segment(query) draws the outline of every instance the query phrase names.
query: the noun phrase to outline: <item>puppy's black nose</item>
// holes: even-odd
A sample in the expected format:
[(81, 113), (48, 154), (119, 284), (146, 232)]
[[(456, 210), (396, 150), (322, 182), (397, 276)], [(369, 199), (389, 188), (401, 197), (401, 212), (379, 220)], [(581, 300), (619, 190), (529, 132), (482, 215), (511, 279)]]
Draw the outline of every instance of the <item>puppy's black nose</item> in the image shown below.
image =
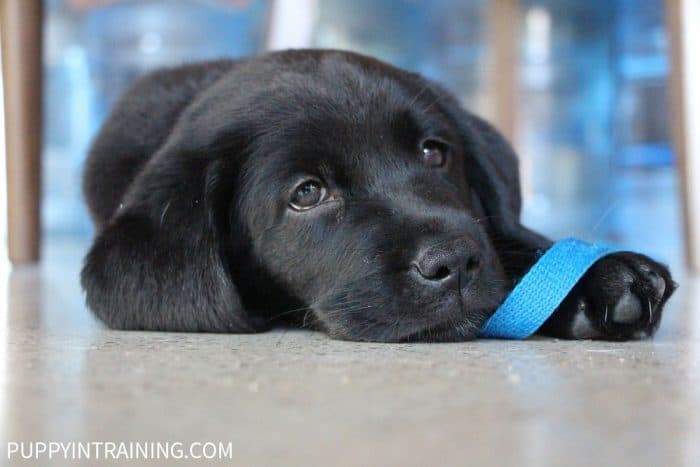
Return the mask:
[(461, 238), (435, 243), (420, 250), (416, 260), (412, 263), (416, 271), (422, 279), (441, 285), (455, 282), (460, 278), (463, 285), (470, 281), (481, 266), (481, 254), (472, 240)]

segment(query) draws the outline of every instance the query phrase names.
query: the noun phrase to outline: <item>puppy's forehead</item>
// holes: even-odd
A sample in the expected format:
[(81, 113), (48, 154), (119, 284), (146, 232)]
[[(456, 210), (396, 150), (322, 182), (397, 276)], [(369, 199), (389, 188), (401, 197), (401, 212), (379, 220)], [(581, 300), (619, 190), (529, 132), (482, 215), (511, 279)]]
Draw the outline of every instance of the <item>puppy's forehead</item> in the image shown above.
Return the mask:
[(396, 169), (409, 168), (400, 173), (409, 174), (411, 166), (420, 162), (419, 141), (429, 135), (447, 136), (452, 130), (448, 119), (440, 112), (430, 91), (415, 76), (374, 61), (361, 58), (350, 59), (344, 54), (331, 54), (302, 66), (295, 62), (275, 68), (275, 74), (266, 74), (254, 86), (251, 79), (244, 80), (250, 88), (243, 99), (219, 100), (212, 105), (229, 105), (237, 110), (217, 114), (236, 116), (231, 123), (241, 131), (255, 135), (255, 152), (247, 167), (256, 167), (249, 176), (289, 183), (287, 179), (296, 175), (311, 174), (330, 175), (334, 180), (368, 188), (386, 183), (382, 178), (399, 173)]
[(383, 175), (395, 173), (396, 169), (406, 167), (419, 161), (418, 149), (420, 140), (427, 131), (423, 126), (420, 117), (398, 103), (384, 103), (379, 99), (369, 101), (360, 96), (351, 107), (341, 102), (330, 100), (310, 100), (306, 110), (276, 125), (275, 133), (280, 131), (285, 135), (283, 139), (273, 138), (275, 142), (283, 141), (284, 147), (272, 159), (280, 159), (290, 174), (302, 172), (324, 175), (349, 185), (353, 181), (368, 184), (379, 181)]
[(323, 155), (335, 163), (358, 161), (380, 155), (386, 156), (415, 151), (419, 140), (429, 134), (447, 136), (451, 129), (447, 119), (435, 109), (419, 100), (419, 94), (391, 77), (381, 75), (372, 80), (360, 72), (340, 75), (322, 75), (286, 88), (279, 95), (274, 109), (269, 109), (272, 124), (269, 128), (277, 136), (281, 135), (301, 157), (307, 156), (311, 159)]

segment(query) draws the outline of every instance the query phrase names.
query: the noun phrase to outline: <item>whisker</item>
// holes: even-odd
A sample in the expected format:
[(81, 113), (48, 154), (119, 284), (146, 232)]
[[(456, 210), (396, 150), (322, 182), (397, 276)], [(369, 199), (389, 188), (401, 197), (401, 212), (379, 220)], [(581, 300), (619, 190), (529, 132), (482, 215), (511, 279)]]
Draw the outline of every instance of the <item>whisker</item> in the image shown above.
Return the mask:
[(612, 203), (603, 213), (594, 226), (591, 231), (593, 235), (603, 223), (606, 218), (610, 216), (610, 215), (621, 203), (621, 198)]
[(301, 307), (289, 310), (284, 311), (274, 315), (268, 318), (268, 321), (271, 321), (280, 317), (283, 316), (296, 312), (300, 312), (309, 309), (309, 307), (304, 306), (306, 307)]

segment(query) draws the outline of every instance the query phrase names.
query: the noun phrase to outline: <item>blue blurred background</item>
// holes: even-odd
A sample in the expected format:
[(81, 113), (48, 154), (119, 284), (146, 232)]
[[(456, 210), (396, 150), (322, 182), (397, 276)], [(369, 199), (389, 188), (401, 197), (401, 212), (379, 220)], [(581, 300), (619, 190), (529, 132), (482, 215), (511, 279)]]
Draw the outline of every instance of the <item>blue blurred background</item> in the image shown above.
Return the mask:
[[(43, 217), (44, 238), (88, 238), (93, 233), (80, 193), (81, 169), (89, 143), (113, 104), (132, 80), (154, 68), (205, 59), (251, 55), (284, 45), (342, 48), (363, 52), (443, 82), (472, 110), (488, 118), (493, 117), (498, 93), (492, 63), (497, 39), (490, 28), (489, 13), (494, 4), (486, 0), (324, 0), (289, 2), (254, 0), (48, 0), (45, 15), (45, 113)], [(512, 111), (514, 118), (513, 143), (521, 157), (525, 198), (524, 222), (556, 238), (569, 235), (620, 242), (676, 264), (682, 256), (681, 215), (673, 153), (670, 144), (668, 105), (668, 41), (664, 23), (662, 0), (521, 0), (517, 3), (517, 21), (508, 34), (515, 42)]]

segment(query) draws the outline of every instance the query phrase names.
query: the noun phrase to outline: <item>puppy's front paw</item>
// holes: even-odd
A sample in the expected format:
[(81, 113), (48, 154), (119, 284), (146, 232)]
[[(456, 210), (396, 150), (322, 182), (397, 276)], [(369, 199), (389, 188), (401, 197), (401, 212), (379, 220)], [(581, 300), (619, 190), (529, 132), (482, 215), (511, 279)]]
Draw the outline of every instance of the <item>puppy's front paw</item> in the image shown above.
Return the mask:
[(609, 256), (596, 263), (586, 274), (579, 285), (562, 306), (569, 315), (569, 336), (576, 338), (595, 338), (613, 340), (641, 339), (652, 336), (658, 328), (664, 305), (677, 286), (673, 281), (668, 268), (645, 256), (636, 253), (624, 252)]
[(664, 305), (677, 286), (673, 281), (667, 267), (643, 255), (626, 252), (612, 255), (602, 259), (591, 268), (582, 280), (584, 295), (589, 305), (587, 315), (598, 332), (601, 339), (618, 340), (641, 339), (654, 335), (659, 326)]

